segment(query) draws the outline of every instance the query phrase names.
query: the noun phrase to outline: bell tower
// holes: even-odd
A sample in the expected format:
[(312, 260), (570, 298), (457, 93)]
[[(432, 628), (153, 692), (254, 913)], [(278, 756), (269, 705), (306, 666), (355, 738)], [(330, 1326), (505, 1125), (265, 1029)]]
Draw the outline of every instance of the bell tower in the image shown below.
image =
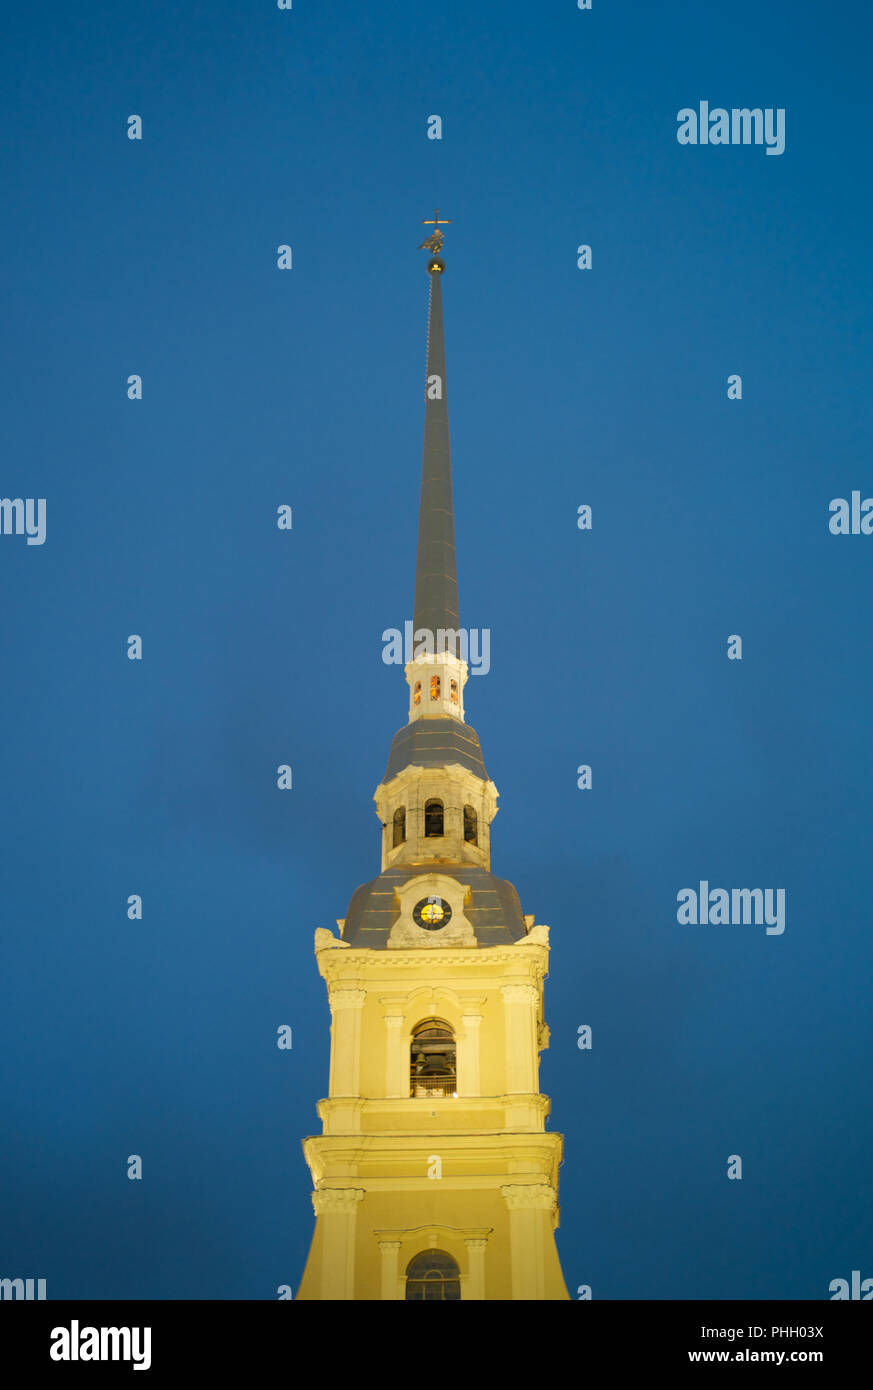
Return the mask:
[(374, 797), (382, 828), (381, 873), (354, 893), (338, 937), (321, 927), (315, 931), (315, 960), (326, 984), (332, 1020), (329, 1094), (317, 1107), (323, 1131), (302, 1144), (314, 1185), (315, 1232), (297, 1298), (307, 1300), (532, 1300), (568, 1298), (555, 1244), (562, 1137), (544, 1129), (550, 1101), (539, 1090), (539, 1053), (549, 1045), (542, 996), (548, 961), (548, 928), (523, 915), (515, 887), (491, 873), (490, 827), (497, 810), (498, 791), (487, 775), (478, 735), (464, 720), (469, 641), (459, 625), (442, 302), (442, 221), (435, 212), (427, 240), (429, 288), (424, 439), (412, 651), (405, 670), (409, 691), (408, 723), (394, 736), (386, 770)]

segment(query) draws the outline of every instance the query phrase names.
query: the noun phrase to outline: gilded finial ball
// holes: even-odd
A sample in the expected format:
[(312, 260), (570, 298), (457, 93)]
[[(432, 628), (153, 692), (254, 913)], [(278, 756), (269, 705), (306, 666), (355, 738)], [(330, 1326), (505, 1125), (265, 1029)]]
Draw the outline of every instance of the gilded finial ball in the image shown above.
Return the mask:
[(427, 270), (429, 274), (438, 273), (442, 273), (445, 268), (444, 262), (438, 257), (434, 257), (427, 263)]

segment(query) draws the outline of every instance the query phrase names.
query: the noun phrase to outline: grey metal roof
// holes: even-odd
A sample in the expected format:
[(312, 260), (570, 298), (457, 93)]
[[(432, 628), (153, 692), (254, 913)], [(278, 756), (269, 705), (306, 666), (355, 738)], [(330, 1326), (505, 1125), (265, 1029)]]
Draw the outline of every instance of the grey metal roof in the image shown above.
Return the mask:
[(472, 924), (477, 943), (482, 946), (506, 945), (522, 939), (526, 934), (518, 893), (513, 885), (476, 866), (435, 864), (428, 866), (395, 867), (385, 870), (375, 879), (357, 889), (352, 897), (345, 923), (343, 940), (358, 948), (386, 949), (389, 933), (399, 914), (393, 890), (414, 877), (437, 871), (471, 887), (471, 902), (464, 910)]
[(437, 375), (441, 381), (441, 399), (426, 398), (414, 618), (414, 630), (425, 629), (435, 634), (441, 629), (457, 631), (460, 625), (458, 604), (444, 335), (441, 290), (442, 270), (430, 270), (430, 283), (426, 374), (428, 378)]
[(387, 782), (408, 766), (436, 767), (459, 764), (472, 772), (483, 780), (488, 780), (478, 735), (471, 726), (450, 717), (441, 718), (419, 718), (401, 729), (394, 737), (383, 782)]

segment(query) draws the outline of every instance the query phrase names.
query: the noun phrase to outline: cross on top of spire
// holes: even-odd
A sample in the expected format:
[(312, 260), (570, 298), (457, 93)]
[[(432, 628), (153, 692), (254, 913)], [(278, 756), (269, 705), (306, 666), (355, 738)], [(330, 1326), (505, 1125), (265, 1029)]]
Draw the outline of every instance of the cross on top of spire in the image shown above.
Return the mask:
[(438, 209), (434, 209), (434, 219), (422, 219), (422, 225), (433, 225), (435, 230), (417, 249), (425, 249), (438, 256), (442, 249), (444, 235), (440, 230), (441, 225), (450, 225), (451, 219), (438, 219)]

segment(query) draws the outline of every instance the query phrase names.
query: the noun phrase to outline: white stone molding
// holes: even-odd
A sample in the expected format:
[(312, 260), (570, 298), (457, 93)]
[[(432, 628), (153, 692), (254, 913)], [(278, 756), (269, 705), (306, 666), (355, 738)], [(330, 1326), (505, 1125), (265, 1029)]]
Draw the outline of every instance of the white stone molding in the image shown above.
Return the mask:
[(365, 1196), (365, 1190), (352, 1188), (319, 1188), (312, 1193), (312, 1201), (316, 1216), (331, 1213), (349, 1214), (355, 1211), (358, 1204)]
[(343, 1009), (361, 1009), (366, 999), (366, 991), (362, 989), (344, 988), (335, 988), (330, 990), (328, 996), (330, 1007), (333, 1012)]
[(536, 1005), (539, 1001), (539, 992), (533, 985), (525, 984), (512, 983), (501, 986), (501, 995), (506, 1003), (524, 1003), (530, 1005)]
[[(350, 944), (335, 937), (330, 930), (323, 928), (317, 928), (314, 935), (314, 946), (316, 957), (324, 950), (341, 948), (350, 949)], [(342, 919), (344, 924), (345, 919)]]
[(397, 1301), (401, 1296), (402, 1284), (399, 1277), (399, 1258), (402, 1242), (398, 1239), (379, 1239), (378, 1243), (381, 1255), (381, 1300), (386, 1301)]
[[(407, 950), (411, 948), (434, 950), (449, 947), (477, 947), (472, 923), (463, 910), (471, 897), (471, 885), (459, 883), (455, 878), (436, 872), (429, 872), (411, 878), (394, 890), (401, 914), (390, 931), (387, 945), (389, 950)], [(413, 911), (418, 902), (432, 897), (439, 898), (448, 903), (451, 909), (451, 917), (446, 926), (432, 931), (421, 927), (414, 921)]]
[(545, 1210), (554, 1212), (557, 1206), (557, 1195), (554, 1188), (546, 1184), (510, 1184), (501, 1187), (501, 1192), (510, 1210)]
[[(405, 675), (410, 690), (409, 723), (421, 718), (438, 716), (455, 718), (460, 722), (464, 721), (463, 691), (468, 677), (468, 663), (449, 651), (440, 652), (434, 651), (432, 655), (425, 654), (405, 664)], [(431, 698), (431, 676), (438, 676), (440, 683), (440, 691), (437, 698)], [(415, 686), (418, 681), (421, 686), (419, 704), (415, 704)], [(451, 680), (456, 682), (456, 701), (451, 700)], [(432, 642), (435, 647), (438, 640), (437, 634), (432, 634)], [(413, 633), (414, 649), (423, 644), (415, 642)]]

